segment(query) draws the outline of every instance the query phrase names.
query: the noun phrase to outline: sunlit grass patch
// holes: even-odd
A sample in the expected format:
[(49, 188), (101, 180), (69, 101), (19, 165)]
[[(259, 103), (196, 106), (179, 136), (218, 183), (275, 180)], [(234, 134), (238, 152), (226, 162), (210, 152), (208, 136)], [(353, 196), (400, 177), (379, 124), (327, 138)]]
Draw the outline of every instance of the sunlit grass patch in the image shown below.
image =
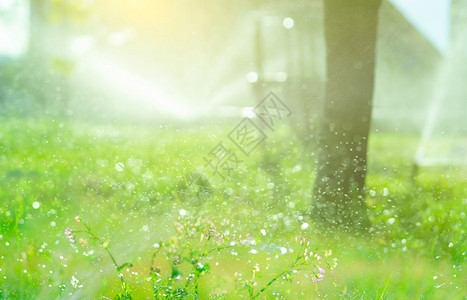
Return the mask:
[[(118, 125), (108, 126), (59, 120), (1, 120), (0, 189), (0, 224), (1, 290), (4, 298), (69, 298), (71, 294), (79, 298), (113, 297), (121, 292), (119, 280), (110, 261), (102, 247), (90, 244), (86, 247), (72, 247), (64, 234), (65, 228), (74, 224), (75, 215), (81, 215), (105, 244), (107, 240), (118, 262), (131, 262), (134, 266), (121, 269), (134, 299), (153, 297), (149, 268), (155, 244), (177, 235), (173, 225), (182, 210), (192, 217), (200, 215), (215, 219), (227, 218), (238, 232), (250, 233), (262, 247), (254, 248), (257, 252), (221, 253), (208, 260), (211, 268), (208, 274), (200, 279), (199, 295), (205, 298), (217, 293), (220, 298), (226, 290), (227, 298), (248, 297), (247, 289), (238, 289), (235, 272), (251, 279), (251, 271), (257, 263), (262, 273), (262, 278), (255, 277), (260, 287), (287, 267), (294, 254), (281, 255), (283, 246), (288, 252), (296, 236), (307, 235), (314, 250), (331, 249), (339, 261), (338, 267), (320, 282), (312, 283), (313, 278), (295, 274), (292, 281), (280, 279), (263, 293), (269, 298), (282, 297), (290, 299), (329, 298), (357, 299), (364, 298), (405, 299), (415, 298), (462, 299), (466, 277), (463, 271), (466, 262), (465, 171), (461, 168), (429, 168), (420, 170), (415, 180), (411, 179), (413, 153), (418, 142), (414, 136), (377, 134), (371, 137), (367, 203), (374, 228), (368, 235), (327, 238), (308, 216), (314, 175), (313, 150), (300, 143), (288, 127), (281, 127), (248, 157), (244, 157), (243, 165), (224, 181), (212, 175), (202, 158), (231, 131), (231, 124), (214, 128), (185, 128)], [(211, 189), (201, 197), (198, 189), (186, 189), (181, 197), (180, 184), (189, 173), (202, 173)], [(157, 263), (167, 271), (171, 263), (157, 257)]]

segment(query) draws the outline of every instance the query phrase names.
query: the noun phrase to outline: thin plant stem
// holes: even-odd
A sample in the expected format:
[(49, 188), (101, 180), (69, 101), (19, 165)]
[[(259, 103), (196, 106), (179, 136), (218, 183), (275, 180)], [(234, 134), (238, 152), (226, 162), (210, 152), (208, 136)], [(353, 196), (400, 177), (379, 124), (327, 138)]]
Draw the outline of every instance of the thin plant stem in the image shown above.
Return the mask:
[(394, 272), (391, 272), (391, 273), (388, 280), (387, 281), (385, 286), (381, 294), (378, 299), (378, 300), (382, 300), (385, 293), (387, 289), (391, 279)]
[(123, 277), (120, 273), (119, 268), (119, 266), (115, 258), (110, 251), (108, 247), (109, 246), (104, 246), (104, 243), (102, 243), (100, 238), (93, 233), (88, 225), (84, 223), (82, 223), (84, 227), (85, 227), (87, 231), (84, 231), (87, 233), (105, 250), (111, 259), (117, 272), (117, 275), (120, 280), (122, 284), (122, 286), (125, 290), (126, 292), (126, 283)]
[(286, 274), (288, 273), (296, 267), (301, 257), (300, 253), (301, 253), (304, 247), (304, 245), (303, 244), (295, 260), (290, 266), (280, 273), (274, 277), (257, 293), (252, 297), (250, 292), (250, 297), (251, 299), (255, 299), (259, 296), (276, 281)]

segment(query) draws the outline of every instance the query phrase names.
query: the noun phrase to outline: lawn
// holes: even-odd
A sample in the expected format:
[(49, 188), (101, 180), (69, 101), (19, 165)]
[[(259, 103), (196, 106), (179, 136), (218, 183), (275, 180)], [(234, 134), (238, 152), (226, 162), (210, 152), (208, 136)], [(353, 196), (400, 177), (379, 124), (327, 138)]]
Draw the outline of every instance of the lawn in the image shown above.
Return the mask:
[[(358, 234), (325, 234), (326, 229), (315, 226), (309, 216), (314, 170), (314, 146), (303, 144), (285, 124), (270, 135), (250, 156), (241, 156), (242, 161), (225, 181), (207, 167), (205, 159), (219, 142), (228, 141), (227, 136), (239, 120), (226, 120), (219, 124), (185, 126), (165, 125), (100, 124), (57, 119), (0, 119), (0, 299), (106, 299), (131, 295), (134, 299), (149, 299), (170, 294), (167, 285), (187, 298), (248, 299), (253, 295), (260, 299), (467, 299), (466, 249), (467, 169), (454, 166), (420, 168), (414, 177), (413, 160), (418, 142), (417, 135), (373, 132), (370, 138), (367, 202), (373, 227), (370, 231)], [(301, 254), (305, 248), (323, 257), (320, 262), (311, 257), (306, 262)], [(287, 271), (299, 257), (305, 263)], [(109, 252), (121, 267), (117, 273)], [(322, 279), (317, 271), (321, 266), (326, 270)], [(183, 255), (197, 258), (196, 262), (184, 260)], [(183, 294), (183, 286), (197, 292)], [(331, 270), (328, 263), (333, 264), (335, 257), (338, 265)]]

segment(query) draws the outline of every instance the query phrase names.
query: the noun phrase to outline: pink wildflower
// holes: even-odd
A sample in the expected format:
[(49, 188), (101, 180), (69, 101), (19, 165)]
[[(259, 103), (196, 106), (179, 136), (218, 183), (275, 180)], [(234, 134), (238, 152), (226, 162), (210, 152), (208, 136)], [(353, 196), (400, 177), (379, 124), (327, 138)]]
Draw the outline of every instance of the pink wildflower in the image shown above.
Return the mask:
[(73, 230), (68, 227), (67, 227), (64, 233), (65, 233), (66, 238), (67, 238), (70, 242), (75, 243), (74, 237), (72, 236), (72, 232)]
[(316, 276), (316, 278), (312, 281), (313, 283), (320, 282), (323, 280), (324, 276), (325, 275), (319, 274), (320, 275)]

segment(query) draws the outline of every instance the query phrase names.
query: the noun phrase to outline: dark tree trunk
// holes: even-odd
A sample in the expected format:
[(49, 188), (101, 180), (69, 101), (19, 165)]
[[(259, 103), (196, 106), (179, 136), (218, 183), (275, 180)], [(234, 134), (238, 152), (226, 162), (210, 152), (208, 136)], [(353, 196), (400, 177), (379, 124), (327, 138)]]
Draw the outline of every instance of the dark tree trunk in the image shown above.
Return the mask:
[(312, 215), (317, 222), (331, 227), (351, 230), (366, 228), (369, 224), (365, 202), (365, 181), (367, 165), (367, 145), (370, 126), (374, 81), (375, 59), (375, 52), (378, 12), (381, 0), (324, 0), (325, 14), (325, 34), (327, 57), (327, 70), (326, 93), (322, 115), (319, 127), (317, 176), (314, 185), (314, 196), (312, 208)]

